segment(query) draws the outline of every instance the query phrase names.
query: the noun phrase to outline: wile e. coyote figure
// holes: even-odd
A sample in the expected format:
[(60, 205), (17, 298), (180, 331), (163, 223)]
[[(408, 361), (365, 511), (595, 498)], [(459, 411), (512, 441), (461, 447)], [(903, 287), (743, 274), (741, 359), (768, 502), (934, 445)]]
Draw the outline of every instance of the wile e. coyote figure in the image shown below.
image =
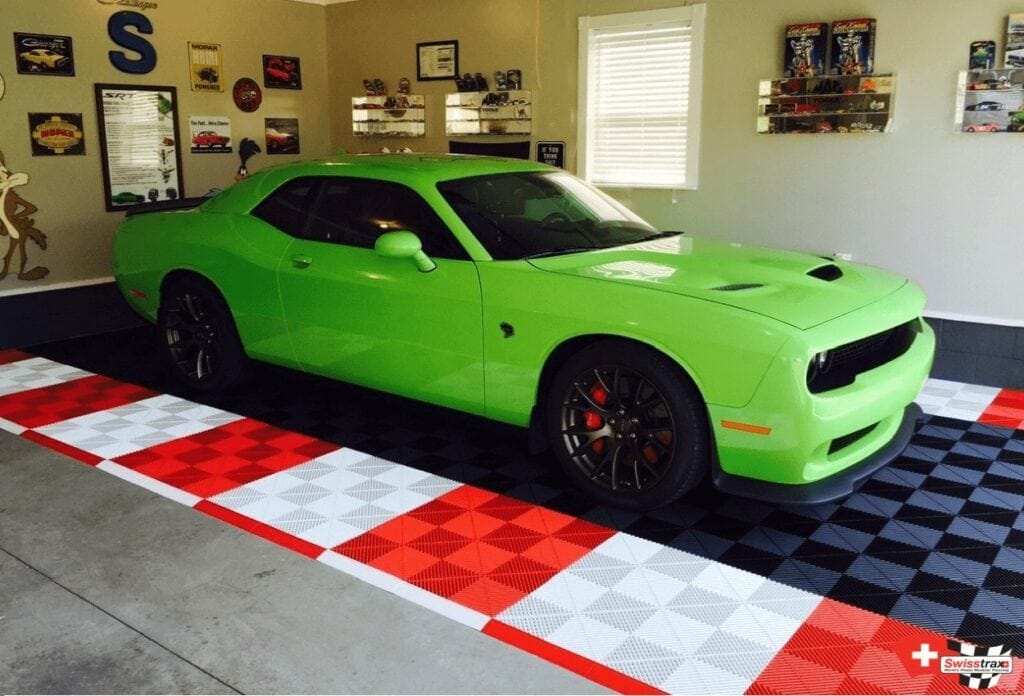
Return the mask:
[(24, 199), (12, 189), (28, 184), (29, 178), (26, 173), (12, 173), (7, 169), (2, 151), (0, 153), (0, 236), (9, 236), (9, 247), (3, 259), (3, 265), (0, 271), (0, 280), (7, 276), (15, 251), (20, 251), (20, 262), (18, 278), (22, 280), (39, 280), (49, 273), (49, 268), (38, 266), (26, 271), (27, 259), (26, 240), (30, 239), (42, 249), (47, 249), (46, 235), (34, 227), (34, 220), (28, 216), (37, 212), (37, 207)]

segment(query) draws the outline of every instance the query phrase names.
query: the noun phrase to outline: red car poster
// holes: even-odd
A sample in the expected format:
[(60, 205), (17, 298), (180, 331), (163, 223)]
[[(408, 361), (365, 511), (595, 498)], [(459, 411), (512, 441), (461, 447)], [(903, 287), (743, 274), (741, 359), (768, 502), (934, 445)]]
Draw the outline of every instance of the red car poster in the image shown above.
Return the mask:
[(189, 120), (191, 144), (191, 152), (195, 154), (218, 153), (232, 153), (231, 124), (229, 118), (220, 116), (190, 116)]
[(292, 89), (301, 90), (302, 86), (300, 63), (299, 57), (292, 57), (264, 54), (263, 59), (264, 86), (268, 88)]

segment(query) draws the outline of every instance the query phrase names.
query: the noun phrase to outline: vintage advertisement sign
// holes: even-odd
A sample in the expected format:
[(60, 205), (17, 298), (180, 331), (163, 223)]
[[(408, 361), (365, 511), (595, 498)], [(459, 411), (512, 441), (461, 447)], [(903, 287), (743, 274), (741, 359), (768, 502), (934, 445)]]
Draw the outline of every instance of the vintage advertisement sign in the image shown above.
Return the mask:
[(189, 121), (191, 140), (191, 152), (195, 154), (218, 153), (229, 153), (233, 152), (231, 136), (231, 123), (229, 117), (217, 116), (190, 116)]
[(267, 154), (300, 154), (299, 121), (295, 118), (265, 118), (265, 133)]
[(18, 74), (62, 76), (75, 76), (75, 70), (72, 40), (70, 36), (61, 36), (21, 33), (14, 33), (15, 56)]
[(189, 42), (188, 46), (191, 87), (193, 91), (204, 92), (223, 92), (223, 87), (222, 77), (223, 73), (221, 49), (220, 44)]
[(142, 203), (177, 199), (183, 195), (184, 184), (181, 169), (180, 149), (177, 142), (178, 125), (176, 88), (169, 86), (151, 86), (96, 84), (96, 94), (107, 211)]
[(82, 114), (78, 113), (65, 113), (55, 114), (45, 111), (44, 113), (28, 113), (33, 156), (70, 155), (85, 155)]

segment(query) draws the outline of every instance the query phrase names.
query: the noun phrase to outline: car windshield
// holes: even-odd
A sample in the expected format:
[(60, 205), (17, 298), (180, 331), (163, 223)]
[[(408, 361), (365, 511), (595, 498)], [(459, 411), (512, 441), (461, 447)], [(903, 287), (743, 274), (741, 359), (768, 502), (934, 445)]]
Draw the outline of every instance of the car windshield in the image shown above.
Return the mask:
[(660, 236), (651, 226), (616, 201), (566, 172), (519, 172), (452, 180), (438, 184), (438, 189), (466, 225), (495, 260), (521, 259), (605, 248), (642, 241)]

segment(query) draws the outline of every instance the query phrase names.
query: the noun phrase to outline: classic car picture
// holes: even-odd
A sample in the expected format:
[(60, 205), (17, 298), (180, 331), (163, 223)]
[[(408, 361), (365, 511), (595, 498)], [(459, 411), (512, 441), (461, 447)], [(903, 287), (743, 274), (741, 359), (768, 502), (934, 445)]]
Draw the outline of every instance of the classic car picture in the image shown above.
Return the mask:
[(230, 137), (225, 136), (213, 131), (207, 130), (198, 133), (192, 137), (192, 143), (195, 148), (226, 148), (230, 141)]
[(300, 152), (299, 128), (297, 119), (275, 118), (267, 118), (265, 122), (265, 140), (268, 154), (296, 154)]
[(302, 89), (300, 62), (299, 57), (289, 57), (274, 55), (263, 55), (264, 86), (268, 88), (295, 89)]
[(14, 33), (14, 39), (17, 70), (19, 74), (74, 76), (75, 72), (71, 37), (20, 33)]
[(597, 501), (634, 510), (652, 509), (684, 496), (707, 476), (722, 491), (764, 500), (806, 503), (840, 499), (903, 450), (922, 411), (913, 403), (932, 366), (935, 336), (922, 318), (925, 296), (915, 283), (878, 268), (805, 253), (759, 248), (656, 229), (612, 198), (562, 170), (530, 161), (454, 155), (372, 154), (267, 168), (202, 202), (181, 201), (182, 211), (131, 211), (114, 236), (114, 268), (119, 289), (133, 309), (158, 327), (159, 351), (186, 392), (220, 392), (247, 378), (251, 360), (263, 361), (522, 426), (524, 448), (550, 455), (576, 485)]

